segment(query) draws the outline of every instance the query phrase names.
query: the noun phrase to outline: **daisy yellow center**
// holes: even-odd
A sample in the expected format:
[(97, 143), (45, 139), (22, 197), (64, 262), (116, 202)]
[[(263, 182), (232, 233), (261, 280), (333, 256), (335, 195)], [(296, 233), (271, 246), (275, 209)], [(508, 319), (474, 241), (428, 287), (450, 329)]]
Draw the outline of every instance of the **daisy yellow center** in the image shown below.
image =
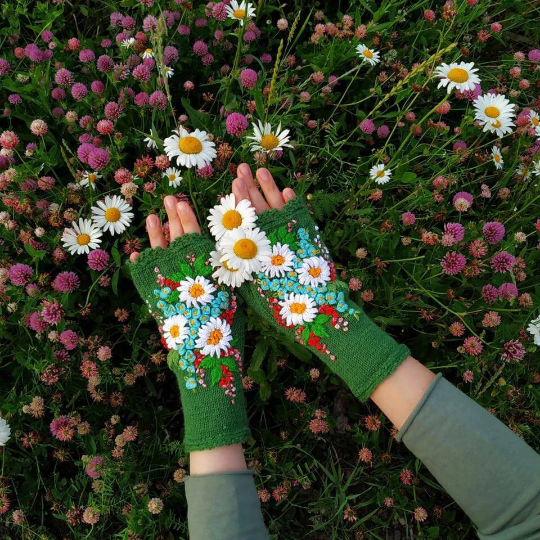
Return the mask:
[(191, 297), (196, 299), (205, 294), (204, 288), (198, 283), (196, 283), (191, 286), (189, 290), (189, 295), (190, 293)]
[(85, 233), (78, 235), (77, 239), (77, 243), (80, 245), (87, 245), (89, 244), (91, 239), (89, 235)]
[(222, 332), (218, 329), (213, 329), (215, 330), (211, 331), (207, 339), (207, 344), (210, 345), (216, 345), (219, 343), (223, 336)]
[(233, 12), (234, 17), (238, 19), (242, 19), (245, 18), (246, 14), (246, 11), (243, 9), (239, 9), (241, 8), (237, 9)]
[(500, 162), (500, 156), (498, 154), (494, 154), (494, 159), (496, 162)]
[(531, 120), (533, 125), (536, 126), (540, 125), (540, 122), (538, 118), (534, 117), (533, 116)]
[(245, 259), (253, 259), (257, 255), (258, 249), (256, 243), (249, 239), (245, 238), (236, 242), (233, 249), (234, 253), (240, 258)]
[(234, 268), (233, 268), (228, 265), (228, 261), (223, 261), (222, 264), (225, 269), (231, 272), (236, 272), (239, 270)]
[(380, 178), (384, 177), (385, 176), (385, 172), (383, 168), (382, 170), (378, 170), (376, 174), (377, 177)]
[(496, 128), (500, 128), (502, 124), (499, 120), (496, 120), (496, 121), (492, 123), (492, 127)]
[(260, 143), (261, 147), (266, 150), (272, 150), (276, 148), (279, 144), (279, 140), (275, 135), (271, 134), (267, 134), (262, 137)]
[(121, 215), (120, 211), (116, 208), (113, 207), (106, 210), (104, 216), (107, 222), (116, 222), (120, 219)]
[(497, 107), (493, 106), (487, 106), (485, 110), (485, 115), (489, 117), (490, 118), (496, 118), (500, 115), (500, 111)]
[(294, 302), (290, 304), (290, 309), (291, 313), (298, 314), (303, 314), (306, 310), (306, 305), (307, 304)]
[(169, 332), (172, 338), (178, 338), (180, 334), (180, 330), (178, 325), (173, 325), (169, 330)]
[(230, 230), (234, 229), (238, 227), (242, 224), (242, 217), (240, 213), (236, 210), (229, 210), (225, 212), (222, 218), (222, 224), (226, 229)]
[(373, 52), (368, 49), (365, 49), (363, 52), (363, 54), (366, 58), (371, 59), (373, 58)]
[(315, 278), (318, 278), (321, 274), (321, 269), (317, 267), (313, 267), (308, 270), (309, 275)]
[(152, 49), (149, 48), (144, 51), (148, 54), (152, 54)]
[(462, 83), (467, 82), (469, 78), (469, 74), (468, 73), (465, 69), (455, 67), (457, 68), (453, 68), (447, 73), (447, 78), (453, 82), (458, 83)]
[(169, 174), (168, 178), (170, 182), (173, 182), (176, 178), (176, 174), (172, 173), (170, 174)]
[(89, 182), (94, 183), (97, 178), (96, 174), (92, 173), (88, 175), (88, 178)]
[(284, 264), (285, 260), (285, 258), (281, 255), (277, 254), (279, 255), (276, 255), (272, 256), (271, 260), (271, 264), (274, 266), (280, 266)]
[(198, 138), (191, 136), (187, 136), (181, 138), (178, 143), (178, 148), (185, 154), (198, 154), (202, 151), (203, 147), (201, 142)]

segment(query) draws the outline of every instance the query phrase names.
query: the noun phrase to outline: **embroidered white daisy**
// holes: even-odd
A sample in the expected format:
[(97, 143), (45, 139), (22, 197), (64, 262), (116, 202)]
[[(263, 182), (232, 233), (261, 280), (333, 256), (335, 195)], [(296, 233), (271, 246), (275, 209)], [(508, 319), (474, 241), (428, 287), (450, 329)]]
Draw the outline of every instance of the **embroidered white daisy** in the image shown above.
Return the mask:
[(155, 57), (152, 49), (150, 48), (146, 48), (142, 55), (143, 60), (144, 59), (151, 58)]
[(515, 114), (513, 106), (505, 96), (492, 94), (485, 94), (479, 97), (474, 101), (475, 115), (475, 119), (479, 121), (484, 126), (483, 131), (489, 131), (495, 133), (499, 136), (512, 132), (513, 120)]
[(196, 348), (200, 349), (201, 353), (206, 356), (214, 356), (219, 357), (222, 352), (226, 352), (229, 348), (232, 337), (230, 325), (223, 319), (211, 317), (210, 320), (199, 329), (198, 337), (195, 344)]
[(317, 307), (313, 299), (305, 294), (290, 293), (286, 295), (284, 300), (279, 302), (281, 308), (280, 313), (281, 317), (285, 319), (287, 326), (294, 326), (313, 321), (317, 314)]
[(261, 271), (262, 265), (269, 260), (271, 253), (270, 242), (263, 231), (257, 228), (245, 230), (240, 227), (226, 233), (220, 241), (219, 246), (222, 253), (221, 262), (226, 261), (229, 266), (249, 273)]
[(134, 215), (131, 211), (132, 207), (120, 196), (115, 195), (111, 197), (107, 195), (103, 201), (98, 201), (96, 206), (92, 208), (92, 219), (96, 225), (105, 231), (109, 231), (112, 235), (122, 233), (130, 224)]
[(178, 187), (183, 179), (179, 170), (171, 167), (171, 168), (166, 169), (165, 174), (166, 177), (168, 181), (170, 187)]
[(174, 69), (168, 66), (164, 66), (163, 68), (163, 72), (164, 74), (167, 78), (171, 78), (174, 74)]
[(392, 174), (391, 169), (385, 169), (385, 164), (380, 164), (372, 167), (369, 172), (370, 178), (380, 185), (388, 183)]
[(241, 26), (243, 25), (245, 20), (252, 18), (255, 14), (255, 9), (252, 3), (242, 0), (240, 3), (236, 0), (232, 0), (230, 4), (226, 6), (226, 10), (228, 17), (234, 20), (238, 20)]
[(190, 133), (181, 126), (177, 130), (173, 130), (174, 134), (164, 140), (164, 145), (165, 151), (169, 159), (176, 158), (178, 165), (190, 168), (195, 166), (201, 168), (211, 163), (216, 156), (215, 143), (209, 140), (207, 132), (197, 129)]
[(269, 260), (263, 264), (262, 269), (265, 274), (271, 278), (280, 277), (284, 277), (286, 273), (292, 270), (294, 266), (295, 254), (291, 250), (288, 245), (283, 245), (279, 242), (272, 246), (272, 251)]
[(380, 54), (379, 52), (369, 48), (363, 44), (359, 44), (356, 49), (356, 51), (361, 58), (363, 62), (367, 62), (371, 65), (374, 65), (380, 62)]
[(250, 144), (252, 152), (258, 151), (267, 152), (283, 150), (286, 147), (292, 148), (292, 144), (289, 144), (290, 138), (289, 134), (290, 130), (281, 130), (281, 123), (279, 124), (277, 129), (273, 131), (271, 124), (267, 122), (264, 124), (259, 120), (257, 125), (253, 122), (253, 135), (246, 138), (252, 140), (254, 140)]
[(188, 307), (198, 307), (212, 301), (214, 297), (213, 293), (216, 289), (212, 283), (203, 276), (196, 276), (196, 278), (187, 277), (181, 281), (178, 290), (180, 293), (179, 297), (180, 301), (185, 302)]
[(178, 349), (189, 335), (187, 319), (183, 315), (177, 314), (165, 320), (162, 329), (162, 334), (169, 349)]
[(504, 163), (500, 149), (496, 146), (492, 146), (492, 158), (495, 165), (496, 169), (502, 169)]
[(210, 254), (210, 263), (215, 270), (212, 275), (213, 278), (217, 280), (219, 284), (223, 284), (233, 288), (238, 287), (251, 276), (245, 271), (240, 271), (237, 269), (231, 267), (226, 260), (221, 260), (223, 254), (219, 251), (212, 251)]
[(102, 178), (102, 175), (97, 173), (98, 172), (93, 172), (85, 171), (81, 180), (80, 183), (81, 186), (86, 186), (90, 187), (94, 189), (96, 188), (95, 184), (98, 179)]
[(474, 67), (474, 63), (462, 63), (453, 63), (449, 64), (443, 63), (434, 70), (434, 74), (441, 79), (437, 87), (437, 88), (446, 87), (449, 94), (454, 88), (462, 92), (475, 89), (475, 84), (480, 84), (480, 80), (476, 73), (478, 69)]
[(533, 336), (535, 345), (540, 346), (540, 316), (538, 319), (532, 320), (527, 328), (528, 332)]
[(309, 285), (314, 288), (326, 284), (330, 279), (330, 267), (325, 259), (319, 256), (315, 256), (304, 259), (301, 267), (297, 270), (299, 282), (304, 285)]
[(121, 42), (121, 46), (126, 49), (131, 47), (135, 42), (135, 38), (131, 37), (130, 38), (122, 40)]
[(64, 245), (72, 255), (77, 254), (87, 254), (92, 250), (98, 248), (101, 242), (102, 231), (93, 225), (91, 220), (80, 218), (78, 222), (72, 222), (72, 228), (64, 229), (61, 239)]
[(6, 420), (0, 417), (0, 446), (5, 446), (5, 445), (8, 441), (10, 437), (11, 433), (10, 427)]
[(234, 194), (229, 194), (221, 199), (219, 204), (213, 207), (208, 218), (210, 231), (216, 240), (220, 240), (224, 234), (239, 227), (246, 229), (252, 229), (257, 219), (254, 209), (249, 200), (245, 199), (236, 204)]

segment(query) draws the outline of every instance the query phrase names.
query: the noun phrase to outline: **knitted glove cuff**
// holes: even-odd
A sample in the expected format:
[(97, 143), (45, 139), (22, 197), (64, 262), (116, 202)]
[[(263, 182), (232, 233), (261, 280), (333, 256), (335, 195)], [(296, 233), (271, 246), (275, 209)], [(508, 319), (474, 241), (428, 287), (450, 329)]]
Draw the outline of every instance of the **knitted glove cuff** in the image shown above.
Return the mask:
[(130, 268), (135, 286), (158, 323), (163, 345), (168, 350), (167, 363), (177, 376), (183, 407), (185, 426), (185, 446), (187, 451), (201, 450), (244, 441), (250, 438), (245, 403), (241, 385), (243, 343), (243, 323), (237, 316), (236, 297), (229, 287), (217, 283), (212, 277), (213, 269), (209, 261), (215, 243), (199, 234), (188, 234), (174, 240), (166, 250), (160, 247), (144, 250)]

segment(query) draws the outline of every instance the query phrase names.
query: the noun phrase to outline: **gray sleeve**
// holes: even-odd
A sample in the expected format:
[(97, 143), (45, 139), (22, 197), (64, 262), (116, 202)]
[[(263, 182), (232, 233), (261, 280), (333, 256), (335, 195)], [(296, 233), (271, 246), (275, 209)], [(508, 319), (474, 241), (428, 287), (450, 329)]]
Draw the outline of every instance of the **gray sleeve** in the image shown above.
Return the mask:
[(263, 520), (260, 504), (256, 490), (252, 471), (245, 470), (241, 471), (203, 475), (190, 476), (185, 480), (186, 493), (188, 504), (188, 523), (190, 540), (268, 540), (269, 536)]
[(483, 540), (540, 540), (540, 456), (501, 422), (439, 375), (433, 382), (400, 431), (397, 437), (420, 459), (442, 486), (478, 527), (478, 537)]

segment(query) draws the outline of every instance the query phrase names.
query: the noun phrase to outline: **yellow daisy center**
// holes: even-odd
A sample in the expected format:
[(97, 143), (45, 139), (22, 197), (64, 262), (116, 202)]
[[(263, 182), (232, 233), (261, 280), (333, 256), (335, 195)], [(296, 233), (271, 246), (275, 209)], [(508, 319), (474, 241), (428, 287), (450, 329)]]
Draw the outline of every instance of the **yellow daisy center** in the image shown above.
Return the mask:
[(78, 235), (77, 239), (77, 243), (80, 245), (87, 245), (89, 244), (91, 239), (89, 235), (85, 233)]
[(496, 162), (500, 162), (500, 158), (501, 159), (499, 155), (498, 154), (494, 154), (494, 159)]
[(272, 150), (279, 146), (279, 140), (275, 135), (271, 134), (267, 134), (262, 137), (260, 143), (261, 147), (266, 150)]
[(496, 128), (500, 128), (502, 124), (499, 120), (497, 120), (491, 124), (492, 126), (492, 127)]
[(536, 117), (532, 117), (531, 121), (534, 126), (536, 126), (540, 125), (540, 122), (538, 118)]
[(219, 343), (223, 336), (222, 332), (218, 329), (213, 329), (215, 330), (211, 331), (208, 337), (207, 342), (208, 345), (216, 345)]
[(285, 260), (285, 258), (281, 255), (280, 254), (272, 256), (271, 260), (271, 264), (274, 266), (280, 266), (284, 264)]
[(152, 54), (152, 50), (151, 48), (147, 48), (145, 51), (145, 53), (150, 54)]
[(366, 58), (371, 59), (373, 58), (373, 52), (368, 49), (365, 49), (363, 52), (363, 54)]
[(456, 67), (451, 69), (447, 74), (447, 78), (453, 82), (458, 83), (463, 83), (469, 81), (469, 73), (465, 69)]
[(490, 118), (496, 118), (500, 115), (500, 111), (497, 107), (493, 106), (487, 106), (485, 110), (485, 115), (489, 117)]
[(198, 138), (191, 136), (187, 136), (181, 138), (178, 143), (178, 148), (185, 154), (198, 154), (202, 151), (203, 147), (202, 143)]
[(239, 9), (241, 8), (237, 9), (233, 12), (234, 17), (238, 19), (242, 19), (245, 18), (246, 14), (246, 11), (243, 9)]
[(222, 218), (222, 224), (226, 229), (230, 230), (234, 229), (238, 227), (242, 224), (242, 217), (240, 213), (236, 210), (229, 210), (225, 212)]
[(205, 294), (205, 290), (204, 289), (199, 283), (196, 283), (191, 286), (189, 290), (189, 295), (190, 293), (191, 297), (196, 299)]
[(308, 270), (309, 275), (315, 278), (318, 278), (321, 274), (321, 269), (317, 267), (313, 267)]
[(107, 222), (116, 222), (120, 219), (121, 215), (120, 211), (116, 208), (113, 207), (106, 210), (104, 216)]
[(222, 264), (225, 269), (231, 272), (236, 272), (239, 270), (234, 268), (233, 268), (228, 265), (228, 261), (223, 261)]
[(245, 238), (236, 242), (233, 249), (234, 253), (240, 258), (245, 259), (253, 259), (257, 255), (258, 249), (256, 243), (249, 239)]
[(384, 169), (382, 169), (377, 171), (376, 176), (379, 178), (381, 178), (385, 176), (385, 173)]
[(178, 338), (180, 334), (180, 330), (178, 325), (173, 325), (169, 330), (169, 332), (172, 338)]
[(88, 181), (91, 183), (95, 182), (96, 178), (97, 180), (97, 175), (93, 173), (90, 173), (88, 176)]
[(306, 310), (306, 304), (304, 303), (298, 303), (294, 302), (290, 304), (290, 309), (291, 313), (298, 314), (303, 314)]
[(169, 174), (168, 178), (170, 182), (173, 182), (176, 178), (176, 174), (172, 173), (170, 174)]

